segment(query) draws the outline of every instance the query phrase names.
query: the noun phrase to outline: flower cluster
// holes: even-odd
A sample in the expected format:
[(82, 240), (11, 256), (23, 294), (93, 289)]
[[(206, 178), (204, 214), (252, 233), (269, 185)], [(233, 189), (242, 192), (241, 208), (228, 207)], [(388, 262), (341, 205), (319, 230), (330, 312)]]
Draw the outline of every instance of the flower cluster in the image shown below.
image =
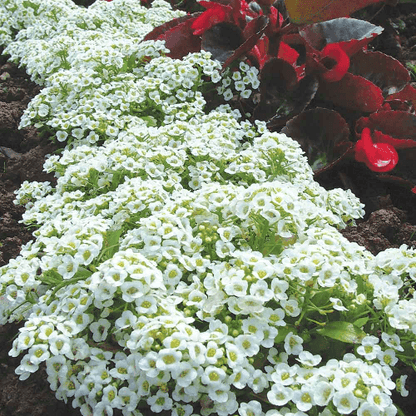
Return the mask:
[(233, 71), (227, 68), (222, 78), (221, 86), (217, 87), (217, 92), (222, 95), (226, 101), (231, 100), (235, 94), (244, 99), (246, 99), (250, 97), (253, 91), (258, 90), (260, 82), (258, 77), (259, 73), (258, 69), (243, 62), (240, 62), (238, 67)]
[[(180, 60), (165, 57), (163, 41), (140, 41), (150, 22), (169, 20), (172, 12), (167, 3), (159, 2), (148, 10), (133, 0), (99, 1), (82, 12), (65, 1), (59, 6), (74, 10), (52, 24), (75, 31), (65, 61), (50, 71), (41, 66), (60, 57), (57, 47), (46, 48), (42, 65), (29, 51), (30, 39), (23, 40), (43, 18), (47, 27), (58, 8), (53, 2), (36, 0), (38, 21), (20, 19), (17, 38), (8, 42), (8, 51), (22, 50), (14, 59), (26, 59), (26, 65), (45, 87), (27, 109), (21, 125), (34, 124), (54, 131), (57, 140), (70, 142), (60, 155), (51, 155), (43, 167), (56, 176), (56, 183), (23, 182), (15, 202), (26, 206), (23, 222), (34, 227), (35, 240), (23, 246), (19, 256), (0, 269), (0, 292), (6, 301), (0, 308), (0, 324), (25, 319), (9, 355), (23, 356), (16, 371), (24, 381), (45, 362), (49, 383), (57, 398), (80, 408), (82, 415), (112, 415), (115, 408), (125, 415), (141, 415), (148, 411), (182, 416), (201, 415), (330, 415), (345, 414), (394, 416), (397, 412), (390, 393), (395, 389), (406, 396), (406, 377), (393, 373), (398, 361), (414, 367), (416, 343), (416, 300), (412, 286), (416, 280), (416, 251), (403, 246), (374, 256), (358, 244), (348, 242), (338, 230), (363, 215), (363, 206), (353, 194), (339, 189), (327, 191), (313, 180), (313, 173), (297, 142), (282, 134), (268, 132), (264, 122), (241, 121), (242, 115), (227, 104), (208, 111), (201, 91), (207, 76), (224, 87), (230, 74), (220, 77), (218, 62), (205, 52), (192, 53)], [(235, 89), (239, 80), (256, 88), (255, 72), (244, 64), (234, 74)], [(31, 9), (29, 2), (7, 0), (0, 12), (18, 20), (12, 4)], [(65, 31), (51, 31), (43, 39), (52, 46)], [(94, 39), (111, 46), (102, 50), (92, 47)], [(92, 28), (90, 22), (105, 22)]]

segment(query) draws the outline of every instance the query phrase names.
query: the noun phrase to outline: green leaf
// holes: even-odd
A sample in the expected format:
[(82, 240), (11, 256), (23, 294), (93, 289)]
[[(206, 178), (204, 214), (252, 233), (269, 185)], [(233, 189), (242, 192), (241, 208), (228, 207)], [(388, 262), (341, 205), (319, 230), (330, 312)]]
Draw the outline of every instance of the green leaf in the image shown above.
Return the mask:
[(278, 331), (278, 335), (275, 338), (275, 344), (279, 344), (283, 342), (285, 339), (288, 333), (292, 332), (295, 334), (297, 334), (297, 332), (295, 328), (289, 325), (284, 327), (279, 327)]
[(363, 327), (368, 321), (369, 319), (369, 317), (358, 318), (354, 323), (354, 327), (355, 326), (359, 328)]
[(363, 330), (351, 323), (342, 321), (329, 322), (325, 327), (324, 327), (317, 330), (320, 334), (324, 336), (347, 343), (360, 343), (363, 338), (367, 335)]
[(123, 231), (123, 229), (119, 229), (119, 230), (108, 231), (106, 234), (104, 241), (103, 249), (100, 256), (100, 261), (104, 261), (110, 259), (108, 258), (112, 258), (114, 254), (118, 251), (119, 247), (119, 243), (120, 237)]

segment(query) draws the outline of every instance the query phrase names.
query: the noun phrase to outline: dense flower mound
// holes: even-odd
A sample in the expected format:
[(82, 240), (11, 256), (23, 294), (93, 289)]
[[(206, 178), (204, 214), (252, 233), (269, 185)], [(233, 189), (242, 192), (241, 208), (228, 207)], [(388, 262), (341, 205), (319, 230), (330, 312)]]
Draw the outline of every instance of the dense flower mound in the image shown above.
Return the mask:
[(248, 123), (228, 103), (208, 112), (202, 90), (209, 76), (222, 93), (231, 84), (244, 94), (246, 84), (256, 85), (256, 71), (242, 64), (243, 81), (241, 85), (220, 74), (221, 65), (206, 52), (189, 54), (182, 60), (167, 58), (163, 41), (140, 42), (151, 29), (182, 14), (160, 0), (147, 9), (135, 0), (96, 1), (89, 9), (78, 8), (70, 0), (3, 0), (0, 10), (0, 40), (13, 60), (22, 64), (44, 90), (30, 103), (21, 123), (52, 131), (57, 141), (68, 142), (64, 151), (47, 159), (44, 170), (56, 173), (57, 183), (24, 182), (15, 201), (25, 206), (24, 223), (35, 227), (35, 240), (23, 246), (20, 256), (0, 269), (0, 287), (3, 298), (0, 322), (25, 321), (9, 355), (24, 354), (17, 372), (24, 381), (45, 362), (49, 381), (58, 399), (69, 400), (85, 415), (110, 415), (119, 408), (125, 416), (150, 412), (177, 415), (321, 415), (356, 414), (360, 416), (396, 415), (397, 411), (390, 394), (396, 388), (406, 396), (405, 377), (392, 371), (399, 361), (414, 366), (416, 342), (416, 300), (412, 286), (416, 278), (416, 252), (404, 246), (375, 255), (348, 241), (337, 231), (364, 214), (362, 205), (354, 195), (341, 189), (326, 191), (313, 180), (313, 173), (297, 143), (284, 135), (268, 132), (264, 122)]

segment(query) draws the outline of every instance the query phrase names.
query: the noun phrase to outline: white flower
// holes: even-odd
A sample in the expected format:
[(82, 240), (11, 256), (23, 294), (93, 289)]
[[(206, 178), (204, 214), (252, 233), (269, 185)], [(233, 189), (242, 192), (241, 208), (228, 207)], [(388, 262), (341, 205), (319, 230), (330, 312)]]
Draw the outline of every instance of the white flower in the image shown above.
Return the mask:
[(249, 335), (240, 335), (236, 337), (234, 341), (236, 345), (243, 354), (250, 357), (258, 353), (260, 348), (260, 342), (255, 336)]
[[(242, 297), (246, 295), (248, 287), (248, 282), (241, 277), (240, 273), (239, 273), (234, 276), (232, 276), (228, 283), (224, 286), (224, 291), (230, 296), (235, 296)], [(241, 274), (244, 275), (244, 274), (241, 270)]]
[(336, 392), (333, 397), (333, 402), (336, 407), (338, 412), (341, 414), (349, 414), (353, 411), (357, 409), (359, 405), (359, 402), (352, 392)]
[(399, 378), (398, 378), (396, 382), (398, 391), (399, 391), (402, 397), (406, 397), (409, 395), (409, 391), (405, 388), (406, 381), (408, 376), (407, 375), (403, 375)]
[(248, 295), (246, 296), (237, 298), (237, 306), (243, 314), (252, 314), (257, 313), (257, 314), (261, 313), (264, 309), (263, 302), (262, 300), (252, 295)]
[(227, 384), (222, 384), (218, 386), (209, 386), (208, 389), (208, 395), (210, 399), (217, 403), (224, 403), (228, 401), (229, 399), (230, 390), (230, 386)]
[(111, 385), (107, 385), (103, 390), (102, 403), (110, 405), (113, 408), (121, 408), (122, 403), (122, 399), (118, 396), (118, 393), (117, 388)]
[(120, 398), (123, 405), (128, 412), (131, 412), (135, 410), (137, 406), (139, 399), (139, 398), (136, 392), (132, 390), (127, 387), (122, 387), (118, 392), (118, 397)]
[(188, 352), (191, 359), (195, 364), (196, 365), (201, 365), (205, 362), (206, 358), (205, 354), (206, 350), (206, 348), (202, 343), (198, 342), (188, 342), (187, 345)]
[(213, 386), (216, 388), (222, 384), (226, 376), (226, 374), (224, 370), (220, 368), (210, 365), (204, 369), (204, 373), (201, 377), (201, 382), (209, 386)]
[(57, 131), (56, 134), (56, 138), (59, 142), (63, 142), (67, 139), (68, 135), (68, 133), (64, 131)]
[(388, 334), (384, 332), (382, 332), (381, 337), (383, 341), (387, 346), (392, 348), (400, 352), (404, 351), (403, 347), (400, 344), (400, 337), (396, 334)]
[(280, 384), (273, 384), (272, 387), (267, 394), (267, 397), (270, 403), (277, 406), (283, 406), (289, 402), (293, 397), (294, 393), (293, 389), (289, 387), (284, 386)]
[(61, 263), (58, 267), (57, 269), (64, 279), (69, 279), (73, 277), (77, 271), (79, 266), (79, 264), (77, 260), (69, 254), (65, 254), (65, 255), (61, 257)]
[(50, 356), (48, 345), (44, 344), (35, 344), (29, 349), (28, 354), (29, 361), (35, 366), (48, 359)]
[(306, 411), (310, 410), (315, 403), (314, 400), (314, 387), (306, 385), (302, 385), (301, 390), (295, 390), (293, 395), (292, 400), (295, 404), (297, 408), (301, 411), (308, 412)]
[(123, 311), (123, 312), (120, 317), (115, 322), (115, 326), (120, 329), (124, 329), (126, 328), (133, 327), (134, 325), (137, 321), (137, 316), (133, 314), (130, 310), (126, 310), (128, 311)]
[(172, 376), (177, 384), (182, 387), (188, 387), (195, 380), (198, 375), (197, 370), (188, 362), (180, 362), (178, 366), (175, 367), (172, 371)]
[(205, 361), (210, 364), (216, 364), (221, 357), (222, 357), (224, 353), (222, 348), (219, 348), (219, 346), (216, 342), (212, 341), (209, 341), (206, 347), (205, 356)]
[(314, 394), (314, 399), (315, 403), (319, 406), (326, 406), (332, 398), (334, 393), (334, 386), (326, 381), (320, 381), (315, 385)]
[(366, 400), (371, 404), (377, 406), (380, 411), (384, 411), (385, 408), (392, 404), (392, 401), (390, 397), (386, 394), (382, 392), (381, 392), (379, 388), (375, 386), (372, 386), (369, 393), (368, 392), (367, 398)]
[(147, 403), (150, 407), (150, 410), (155, 413), (159, 413), (164, 410), (171, 410), (172, 408), (173, 402), (169, 395), (161, 390), (158, 390), (156, 394), (157, 395), (151, 396), (147, 399)]
[(68, 337), (64, 335), (57, 335), (49, 337), (48, 341), (50, 350), (53, 355), (65, 355), (69, 354), (71, 350), (70, 341), (69, 337)]
[(256, 282), (250, 287), (250, 294), (255, 297), (264, 302), (266, 302), (273, 298), (274, 294), (272, 290), (268, 288), (268, 284), (263, 280), (260, 280)]
[(256, 369), (251, 375), (247, 383), (254, 393), (259, 393), (263, 392), (265, 388), (267, 388), (269, 384), (267, 378), (266, 374), (263, 373), (260, 369)]
[(109, 330), (111, 326), (111, 322), (106, 319), (101, 318), (96, 322), (91, 323), (89, 327), (90, 329), (93, 334), (93, 338), (95, 342), (100, 342), (105, 341), (108, 335), (108, 330)]
[(280, 385), (289, 386), (294, 383), (294, 377), (298, 368), (295, 366), (290, 366), (286, 363), (278, 363), (275, 367), (275, 371), (271, 374), (271, 378), (275, 383)]
[(125, 270), (118, 268), (111, 268), (105, 272), (104, 277), (105, 281), (109, 284), (113, 286), (121, 286), (127, 276), (127, 272)]
[(118, 359), (117, 359), (115, 368), (111, 369), (109, 373), (113, 378), (118, 379), (125, 380), (129, 379), (131, 375), (131, 371), (135, 371), (134, 370), (133, 366), (128, 363), (127, 359), (123, 359), (121, 354), (120, 354)]
[(166, 348), (159, 351), (157, 360), (156, 361), (156, 365), (157, 369), (162, 370), (171, 370), (171, 371), (175, 369), (179, 363), (182, 357), (182, 353), (179, 351), (170, 348)]
[(363, 402), (357, 411), (357, 416), (380, 416), (380, 409), (376, 406), (368, 402)]
[(287, 354), (292, 355), (299, 355), (303, 350), (303, 345), (302, 347), (303, 340), (300, 336), (292, 334), (294, 332), (290, 332), (286, 335), (284, 343), (284, 348)]
[(377, 357), (382, 365), (394, 366), (398, 361), (398, 357), (397, 359), (394, 349), (388, 349), (384, 351), (382, 351), (382, 350), (377, 353)]
[(346, 373), (345, 374), (343, 371), (339, 371), (335, 373), (335, 377), (333, 381), (333, 385), (337, 391), (346, 392), (352, 392), (355, 388), (360, 378), (358, 374), (350, 372)]
[(238, 412), (241, 416), (261, 416), (263, 415), (261, 403), (257, 401), (253, 400), (247, 403), (243, 402), (239, 405)]
[(243, 389), (247, 384), (250, 377), (250, 375), (249, 371), (244, 368), (239, 367), (235, 367), (233, 372), (229, 378), (228, 383), (233, 384), (236, 388), (241, 389)]
[(144, 357), (139, 360), (137, 365), (143, 372), (145, 374), (149, 377), (156, 377), (159, 372), (159, 371), (156, 367), (156, 362), (158, 358), (158, 354), (153, 351), (149, 351)]
[(329, 299), (332, 303), (334, 305), (332, 305), (335, 310), (342, 311), (347, 311), (349, 310), (345, 307), (343, 305), (341, 300), (337, 298), (330, 297)]
[(364, 356), (367, 360), (374, 360), (377, 356), (377, 354), (381, 351), (381, 347), (378, 344), (379, 340), (377, 337), (373, 336), (367, 336), (362, 339), (361, 344), (362, 345), (357, 348), (357, 353)]
[(312, 367), (316, 366), (321, 362), (322, 358), (320, 355), (314, 355), (311, 353), (307, 351), (303, 351), (298, 355), (300, 356), (296, 360), (300, 362), (304, 365)]
[(284, 310), (286, 314), (292, 317), (297, 317), (301, 312), (301, 310), (296, 299), (291, 298), (291, 299), (286, 300), (282, 299), (281, 301), (281, 305)]
[(225, 345), (226, 350), (227, 362), (229, 367), (234, 368), (241, 366), (244, 360), (244, 355), (242, 354), (241, 353), (239, 348), (234, 344), (230, 342), (226, 342)]

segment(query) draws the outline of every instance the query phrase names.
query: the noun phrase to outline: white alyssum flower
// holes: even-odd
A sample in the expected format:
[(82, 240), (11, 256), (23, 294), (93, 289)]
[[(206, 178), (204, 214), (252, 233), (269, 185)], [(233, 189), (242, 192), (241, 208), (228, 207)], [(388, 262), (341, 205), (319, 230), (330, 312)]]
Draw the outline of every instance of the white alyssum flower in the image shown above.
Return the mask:
[[(416, 279), (416, 251), (403, 246), (374, 256), (363, 248), (346, 240), (337, 230), (363, 215), (363, 206), (351, 192), (338, 189), (326, 191), (313, 180), (313, 173), (298, 144), (284, 135), (268, 131), (265, 121), (247, 122), (229, 103), (207, 112), (205, 98), (199, 90), (208, 76), (225, 99), (248, 98), (259, 87), (258, 70), (241, 61), (236, 72), (220, 73), (221, 65), (206, 50), (172, 60), (163, 41), (140, 41), (156, 26), (184, 15), (162, 0), (155, 0), (149, 9), (135, 0), (96, 1), (89, 9), (76, 7), (70, 0), (4, 0), (0, 6), (0, 40), (14, 61), (24, 65), (33, 79), (44, 87), (25, 112), (20, 125), (54, 130), (56, 139), (71, 144), (59, 155), (50, 156), (43, 167), (58, 178), (56, 184), (25, 182), (17, 193), (17, 203), (25, 205), (24, 224), (35, 226), (35, 241), (24, 246), (19, 257), (0, 269), (1, 323), (22, 319), (26, 321), (9, 355), (25, 354), (16, 372), (23, 381), (46, 361), (48, 380), (59, 399), (72, 398), (83, 414), (109, 414), (118, 408), (125, 414), (137, 414), (137, 404), (146, 402), (152, 412), (171, 411), (174, 415), (209, 414), (264, 415), (260, 395), (276, 407), (266, 415), (318, 413), (327, 416), (335, 409), (338, 414), (395, 414), (390, 394), (395, 387), (391, 366), (416, 344), (416, 300), (403, 290)], [(353, 337), (356, 348), (341, 358), (328, 357), (325, 343), (340, 335)], [(406, 396), (405, 377), (397, 380), (397, 390)], [(364, 317), (368, 307), (372, 309), (371, 328)], [(253, 393), (259, 400), (245, 401)]]

